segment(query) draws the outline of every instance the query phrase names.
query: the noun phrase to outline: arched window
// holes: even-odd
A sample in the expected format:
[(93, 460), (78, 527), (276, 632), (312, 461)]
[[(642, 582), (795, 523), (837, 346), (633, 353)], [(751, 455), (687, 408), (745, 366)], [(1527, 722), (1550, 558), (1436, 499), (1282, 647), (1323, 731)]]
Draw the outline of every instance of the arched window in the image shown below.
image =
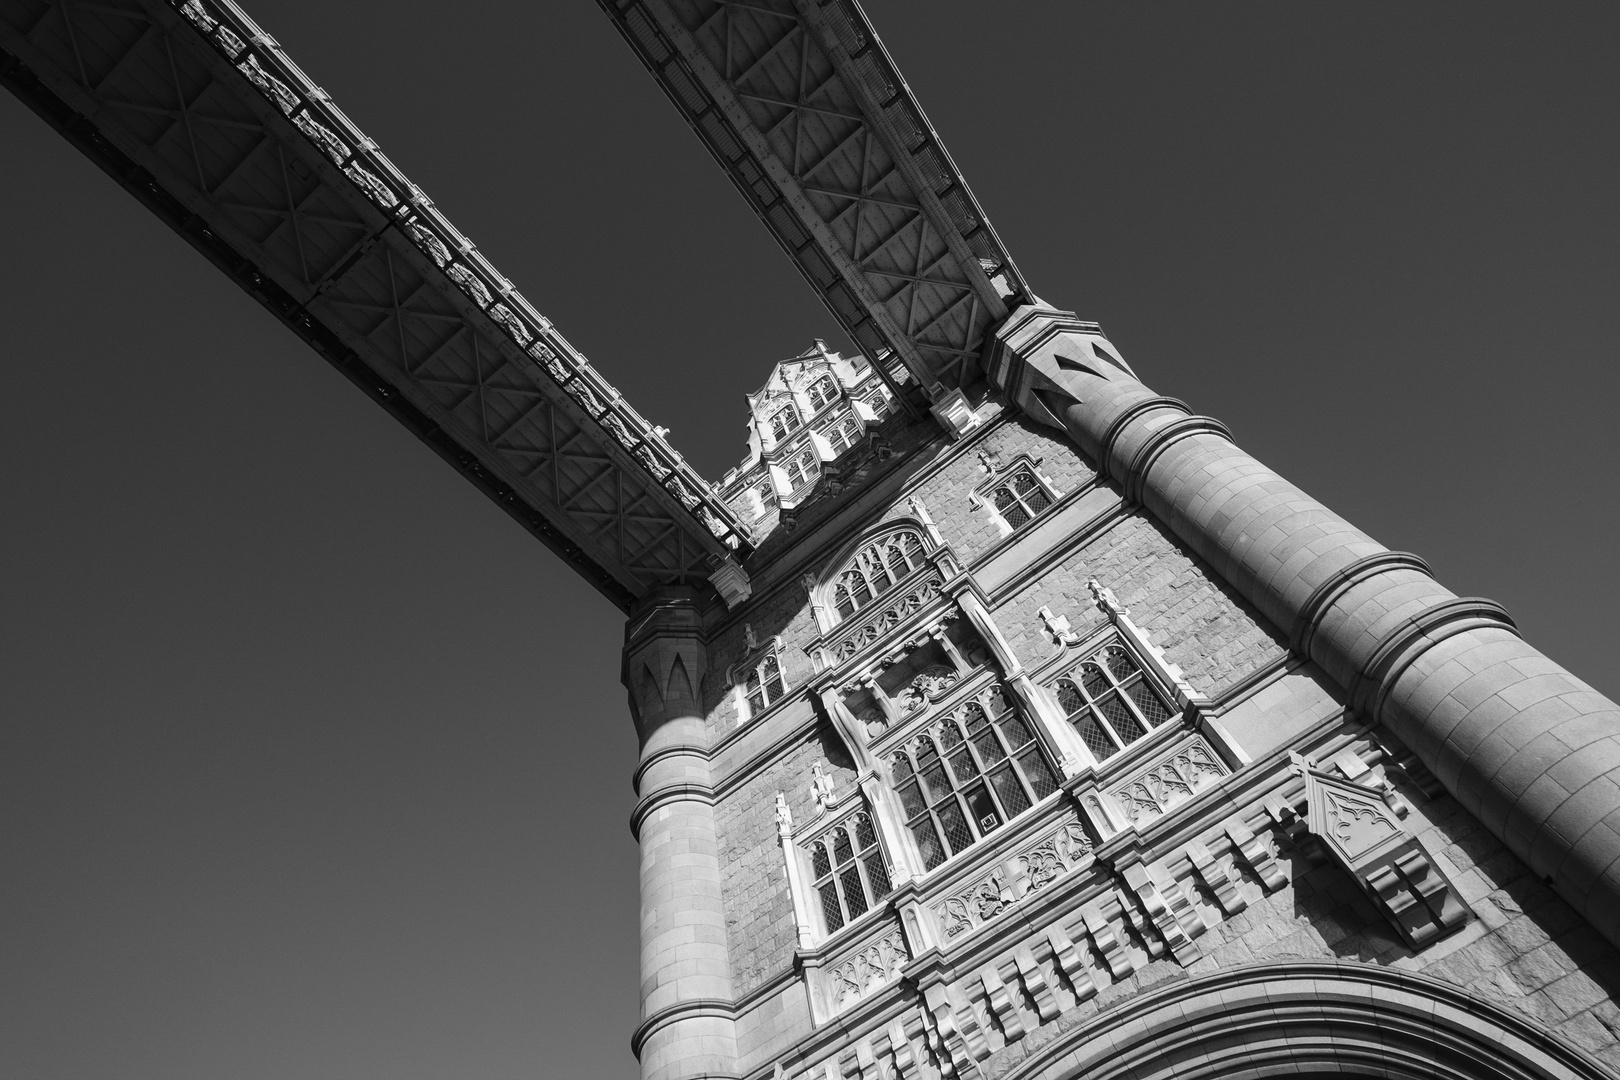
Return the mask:
[(891, 892), (890, 878), (870, 815), (863, 811), (822, 836), (809, 847), (814, 886), (819, 898), (827, 932), (831, 933), (862, 915)]
[(813, 410), (818, 411), (830, 404), (837, 399), (838, 393), (835, 381), (829, 375), (823, 375), (813, 383), (808, 392), (808, 396)]
[(785, 696), (785, 686), (774, 648), (749, 671), (746, 681), (745, 692), (750, 716), (756, 715)]
[(841, 454), (851, 446), (859, 436), (859, 428), (858, 423), (854, 417), (847, 417), (841, 422), (830, 426), (826, 429), (825, 434), (835, 454)]
[(768, 477), (754, 487), (763, 512), (767, 511), (776, 506), (777, 500), (774, 485)]
[(1099, 761), (1106, 760), (1120, 749), (1133, 743), (1175, 715), (1169, 703), (1154, 684), (1148, 680), (1135, 660), (1123, 645), (1115, 643), (1100, 649), (1056, 682), (1055, 688), (1059, 702), (1082, 739)]
[(923, 564), (924, 552), (920, 534), (912, 529), (904, 529), (885, 536), (859, 551), (844, 571), (838, 575), (833, 592), (833, 604), (840, 619), (848, 617)]
[(788, 403), (771, 416), (770, 423), (773, 436), (777, 441), (781, 441), (800, 427), (801, 421), (795, 407)]
[(1051, 494), (1029, 465), (1021, 463), (1005, 481), (995, 487), (992, 493), (992, 500), (997, 511), (1012, 530), (1019, 528), (1052, 504)]
[(880, 387), (873, 390), (866, 400), (868, 404), (873, 410), (877, 418), (881, 419), (888, 413), (890, 402), (887, 393)]
[(982, 702), (971, 702), (890, 757), (891, 778), (926, 869), (932, 869), (955, 855), (1058, 789), (1055, 775), (1031, 729), (1003, 691), (997, 690)]
[(818, 474), (819, 469), (814, 449), (806, 449), (789, 461), (787, 468), (787, 473), (790, 485), (796, 490)]

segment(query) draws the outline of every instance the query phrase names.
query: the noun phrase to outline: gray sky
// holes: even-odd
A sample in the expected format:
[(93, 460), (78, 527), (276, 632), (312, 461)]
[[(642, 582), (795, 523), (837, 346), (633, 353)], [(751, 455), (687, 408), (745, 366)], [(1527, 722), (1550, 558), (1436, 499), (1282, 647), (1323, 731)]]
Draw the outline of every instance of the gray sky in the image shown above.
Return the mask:
[[(617, 677), (621, 619), (597, 595), (8, 96), (0, 98), (3, 335), (0, 728), (0, 1080), (493, 1080), (634, 1075), (627, 1039), (636, 1019), (636, 851), (627, 827), (635, 746)], [(1614, 623), (1620, 240), (1616, 5), (980, 4), (873, 0), (868, 12), (1034, 289), (1100, 322), (1149, 384), (1227, 422), (1245, 447), (1388, 545), (1424, 555), (1451, 589), (1501, 600), (1534, 643), (1612, 696), (1620, 692)], [(593, 4), (254, 1), (247, 8), (523, 290), (711, 478), (742, 456), (743, 393), (815, 336), (838, 337), (826, 314)]]

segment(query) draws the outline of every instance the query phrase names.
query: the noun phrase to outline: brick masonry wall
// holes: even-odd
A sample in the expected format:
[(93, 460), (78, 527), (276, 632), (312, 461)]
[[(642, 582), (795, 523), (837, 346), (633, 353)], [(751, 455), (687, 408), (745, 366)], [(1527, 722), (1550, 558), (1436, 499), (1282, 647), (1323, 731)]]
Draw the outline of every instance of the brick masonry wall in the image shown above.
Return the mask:
[[(1331, 862), (1312, 862), (1305, 848), (1279, 842), (1278, 859), (1289, 869), (1290, 884), (1267, 896), (1250, 877), (1239, 887), (1250, 906), (1206, 931), (1197, 941), (1202, 955), (1184, 968), (1168, 959), (1145, 963), (1145, 951), (1133, 940), (1130, 950), (1141, 966), (1127, 978), (1110, 984), (1098, 957), (1088, 957), (1102, 988), (1096, 996), (1061, 1013), (1052, 1023), (1039, 1027), (1027, 1000), (1022, 1014), (1030, 1030), (1022, 1039), (1003, 1045), (998, 1031), (995, 1052), (983, 1064), (984, 1075), (994, 1079), (1059, 1034), (1105, 1014), (1166, 983), (1264, 961), (1338, 959), (1416, 971), (1453, 984), (1545, 1025), (1606, 1062), (1620, 1063), (1620, 954), (1447, 795), (1421, 806), (1407, 822), (1447, 872), (1477, 916), (1465, 929), (1414, 955), (1346, 872)], [(1195, 897), (1196, 906), (1209, 911), (1214, 899), (1206, 895)], [(1422, 799), (1414, 790), (1402, 790), (1414, 804)]]
[(842, 798), (850, 789), (856, 776), (833, 732), (819, 728), (809, 739), (793, 747), (725, 796), (714, 810), (721, 858), (725, 871), (722, 881), (735, 994), (743, 995), (790, 965), (797, 943), (795, 922), (778, 834), (774, 797), (778, 791), (786, 795), (795, 823), (810, 822), (818, 809), (811, 795), (812, 764), (820, 759), (835, 783), (835, 795)]

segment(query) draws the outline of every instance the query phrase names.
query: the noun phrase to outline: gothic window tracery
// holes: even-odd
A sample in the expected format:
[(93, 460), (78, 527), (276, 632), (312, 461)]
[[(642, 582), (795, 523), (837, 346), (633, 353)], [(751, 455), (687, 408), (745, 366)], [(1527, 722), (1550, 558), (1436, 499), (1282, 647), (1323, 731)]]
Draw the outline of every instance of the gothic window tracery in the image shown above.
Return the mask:
[(886, 416), (889, 410), (890, 402), (888, 395), (881, 386), (873, 390), (866, 400), (877, 418), (881, 419)]
[(777, 498), (774, 486), (768, 477), (755, 486), (755, 491), (760, 503), (762, 511), (768, 511), (777, 505)]
[(891, 892), (890, 875), (878, 842), (872, 817), (864, 810), (825, 833), (809, 846), (813, 885), (818, 898), (827, 933), (831, 934), (864, 914)]
[(888, 534), (860, 550), (836, 579), (832, 599), (839, 618), (847, 618), (885, 592), (924, 563), (924, 549), (920, 533), (908, 528)]
[(970, 701), (890, 755), (890, 776), (924, 864), (930, 871), (1057, 790), (1056, 776), (1030, 726), (1003, 690), (996, 689), (981, 700)]
[(996, 510), (1009, 527), (1016, 530), (1053, 504), (1052, 495), (1028, 463), (1022, 463), (1007, 478), (992, 489), (991, 500)]
[(796, 408), (790, 403), (777, 410), (770, 418), (770, 425), (774, 439), (779, 442), (798, 429), (802, 424)]
[(823, 375), (813, 383), (808, 392), (808, 396), (813, 411), (819, 411), (837, 399), (838, 393), (836, 384), (830, 375)]
[(835, 454), (841, 454), (851, 446), (859, 436), (859, 426), (854, 417), (846, 417), (842, 422), (827, 426), (825, 434)]
[(1121, 643), (1115, 642), (1101, 647), (1056, 681), (1054, 688), (1068, 719), (1099, 762), (1146, 736), (1147, 732), (1169, 720), (1175, 713), (1161, 691), (1146, 677), (1137, 661)]
[(745, 696), (750, 715), (756, 715), (785, 696), (785, 685), (776, 651), (772, 647), (762, 659), (751, 668), (745, 681)]
[(814, 449), (807, 448), (791, 458), (787, 466), (787, 474), (790, 485), (796, 490), (812, 479), (818, 474), (819, 468)]

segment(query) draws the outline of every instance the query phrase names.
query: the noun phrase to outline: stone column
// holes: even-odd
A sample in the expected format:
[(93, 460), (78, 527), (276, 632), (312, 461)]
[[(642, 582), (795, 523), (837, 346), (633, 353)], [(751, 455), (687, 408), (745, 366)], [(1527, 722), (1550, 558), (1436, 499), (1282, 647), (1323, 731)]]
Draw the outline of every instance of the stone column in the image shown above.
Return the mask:
[(1314, 660), (1344, 689), (1351, 707), (1395, 731), (1461, 803), (1610, 940), (1620, 946), (1620, 708), (1520, 639), (1505, 611), (1489, 600), (1458, 597), (1437, 583), (1421, 559), (1386, 549), (1238, 448), (1224, 426), (1144, 387), (1094, 326), (1069, 314), (1031, 305), (1012, 314), (991, 347), (991, 378), (1034, 419), (1064, 430), (1113, 479), (1291, 639), (1293, 651)]
[(637, 609), (628, 622), (623, 675), (640, 738), (641, 757), (635, 780), (640, 799), (630, 821), (640, 846), (642, 1020), (632, 1039), (644, 1080), (689, 1080), (737, 1075), (732, 985), (721, 884), (721, 870), (701, 687), (707, 664), (702, 628), (692, 589), (671, 587), (658, 590)]

